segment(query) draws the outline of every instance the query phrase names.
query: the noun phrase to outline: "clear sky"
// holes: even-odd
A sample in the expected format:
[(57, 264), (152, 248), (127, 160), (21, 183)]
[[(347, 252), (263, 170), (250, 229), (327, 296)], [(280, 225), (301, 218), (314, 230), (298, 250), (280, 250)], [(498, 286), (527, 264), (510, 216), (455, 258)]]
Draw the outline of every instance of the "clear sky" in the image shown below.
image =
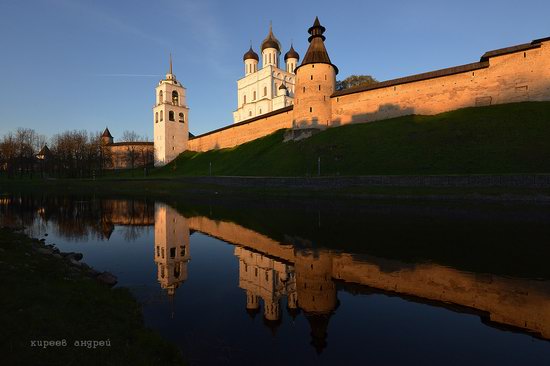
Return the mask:
[(190, 108), (190, 132), (197, 134), (232, 123), (232, 112), (236, 107), (236, 81), (244, 75), (242, 56), (251, 43), (258, 54), (261, 42), (267, 34), (270, 20), (275, 34), (282, 44), (284, 55), (293, 39), (295, 48), (302, 57), (307, 49), (307, 30), (317, 15), (326, 29), (326, 45), (333, 63), (339, 67), (338, 80), (353, 74), (371, 74), (380, 81), (477, 61), (484, 51), (529, 42), (534, 39), (550, 36), (550, 0), (425, 1), (397, 0), (373, 1), (323, 1), (153, 0), (25, 0), (17, 1), (1, 0), (0, 5), (0, 135), (20, 127), (32, 128), (48, 136), (69, 129), (103, 130), (107, 125), (116, 139), (127, 129), (152, 138), (152, 107), (154, 100), (154, 87), (167, 70), (169, 53), (173, 53), (175, 74), (187, 89), (187, 102)]

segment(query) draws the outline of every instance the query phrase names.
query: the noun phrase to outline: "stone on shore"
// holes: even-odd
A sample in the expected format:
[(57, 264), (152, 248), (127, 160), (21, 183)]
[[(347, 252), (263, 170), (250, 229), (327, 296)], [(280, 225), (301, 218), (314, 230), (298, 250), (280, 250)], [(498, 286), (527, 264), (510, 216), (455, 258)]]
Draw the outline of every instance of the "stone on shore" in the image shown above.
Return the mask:
[(111, 287), (115, 285), (118, 281), (117, 282), (117, 277), (112, 274), (108, 272), (104, 272), (96, 276), (96, 281), (97, 280), (102, 283)]

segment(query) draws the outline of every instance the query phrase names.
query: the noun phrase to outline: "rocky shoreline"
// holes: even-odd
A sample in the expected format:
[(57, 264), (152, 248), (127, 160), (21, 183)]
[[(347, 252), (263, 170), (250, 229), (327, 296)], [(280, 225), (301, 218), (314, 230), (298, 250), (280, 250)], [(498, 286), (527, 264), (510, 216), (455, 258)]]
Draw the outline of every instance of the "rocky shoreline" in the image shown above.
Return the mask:
[[(84, 255), (74, 252), (62, 252), (52, 244), (46, 244), (46, 239), (30, 238), (24, 228), (0, 227), (0, 292), (7, 295), (0, 298), (0, 322), (3, 326), (0, 353), (3, 357), (2, 362), (7, 365), (85, 364), (102, 365), (111, 364), (184, 365), (179, 348), (144, 325), (142, 306), (127, 288), (116, 286), (117, 277), (108, 272), (99, 272), (82, 261)], [(81, 344), (90, 345), (84, 353)]]
[[(31, 238), (31, 247), (36, 253), (62, 260), (71, 266), (73, 273), (79, 273), (84, 275), (87, 277), (94, 279), (100, 283), (110, 287), (112, 287), (116, 285), (118, 281), (117, 277), (108, 271), (100, 272), (96, 270), (84, 262), (82, 262), (83, 254), (75, 252), (62, 252), (53, 244), (46, 244), (44, 239)], [(5, 227), (1, 229), (7, 229), (16, 232), (23, 232), (25, 228), (13, 228)]]

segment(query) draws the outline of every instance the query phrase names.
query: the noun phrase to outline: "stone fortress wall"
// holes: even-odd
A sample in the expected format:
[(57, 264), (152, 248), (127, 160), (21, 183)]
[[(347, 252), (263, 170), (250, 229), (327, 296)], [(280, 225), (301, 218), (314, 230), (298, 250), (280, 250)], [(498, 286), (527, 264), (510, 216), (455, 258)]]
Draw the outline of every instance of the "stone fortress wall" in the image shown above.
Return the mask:
[(366, 122), (412, 114), (432, 115), (461, 108), (526, 101), (541, 101), (550, 100), (550, 39), (533, 41), (532, 43), (486, 53), (479, 62), (376, 84), (365, 88), (358, 88), (336, 92), (331, 96), (332, 110), (332, 126), (358, 122)]
[[(550, 37), (524, 44), (488, 52), (482, 56), (479, 62), (378, 83), (373, 85), (328, 93), (328, 97), (323, 75), (318, 74), (322, 67), (327, 68), (327, 64), (318, 64), (315, 75), (311, 74), (312, 65), (301, 65), (301, 71), (307, 84), (302, 86), (300, 75), (296, 81), (296, 105), (289, 107), (201, 135), (189, 140), (188, 150), (204, 152), (213, 149), (229, 148), (267, 135), (283, 128), (300, 127), (330, 127), (354, 123), (361, 123), (413, 114), (431, 115), (466, 107), (481, 106), (526, 101), (550, 101)], [(310, 111), (314, 117), (321, 109), (324, 115), (330, 112), (330, 118), (307, 118)], [(309, 106), (299, 104), (307, 103), (309, 99), (316, 100), (316, 105)], [(315, 78), (320, 78), (321, 88), (315, 88)], [(326, 102), (324, 106), (319, 106), (319, 101)], [(307, 93), (302, 93), (305, 86)], [(331, 80), (333, 75), (327, 75)]]
[(189, 140), (188, 143), (188, 150), (203, 152), (215, 149), (220, 149), (234, 147), (247, 142), (263, 137), (281, 129), (292, 128), (292, 106), (290, 106), (265, 115), (254, 118), (247, 121), (240, 122), (227, 127), (212, 131)]

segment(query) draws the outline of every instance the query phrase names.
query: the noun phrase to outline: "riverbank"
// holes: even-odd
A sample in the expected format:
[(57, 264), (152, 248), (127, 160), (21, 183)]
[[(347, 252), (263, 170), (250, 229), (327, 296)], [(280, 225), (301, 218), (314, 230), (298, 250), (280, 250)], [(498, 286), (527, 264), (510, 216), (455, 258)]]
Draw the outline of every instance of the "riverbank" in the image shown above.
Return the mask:
[(411, 115), (374, 122), (352, 124), (326, 129), (304, 140), (284, 142), (285, 130), (280, 130), (271, 134), (232, 148), (216, 149), (205, 152), (185, 151), (169, 164), (151, 171), (149, 175), (158, 177), (201, 176), (213, 175), (218, 176), (310, 177), (317, 176), (424, 175), (521, 174), (550, 173), (550, 146), (547, 142), (547, 137), (550, 133), (550, 102), (524, 102), (480, 107), (466, 108), (435, 115)]
[(143, 325), (140, 306), (127, 289), (110, 287), (94, 279), (97, 274), (86, 265), (54, 253), (40, 241), (8, 228), (0, 228), (0, 270), (2, 295), (0, 299), (2, 331), (0, 337), (2, 365), (119, 365), (123, 364), (146, 365), (182, 365), (182, 359), (177, 348)]
[(0, 194), (18, 192), (22, 193), (85, 194), (109, 195), (156, 198), (165, 200), (174, 198), (203, 199), (230, 197), (246, 200), (259, 198), (301, 200), (309, 199), (332, 200), (398, 200), (520, 202), (550, 203), (550, 175), (536, 175), (461, 175), (431, 176), (369, 176), (347, 177), (225, 177), (207, 176), (167, 178), (115, 178), (96, 180), (87, 179), (45, 180), (0, 180)]

